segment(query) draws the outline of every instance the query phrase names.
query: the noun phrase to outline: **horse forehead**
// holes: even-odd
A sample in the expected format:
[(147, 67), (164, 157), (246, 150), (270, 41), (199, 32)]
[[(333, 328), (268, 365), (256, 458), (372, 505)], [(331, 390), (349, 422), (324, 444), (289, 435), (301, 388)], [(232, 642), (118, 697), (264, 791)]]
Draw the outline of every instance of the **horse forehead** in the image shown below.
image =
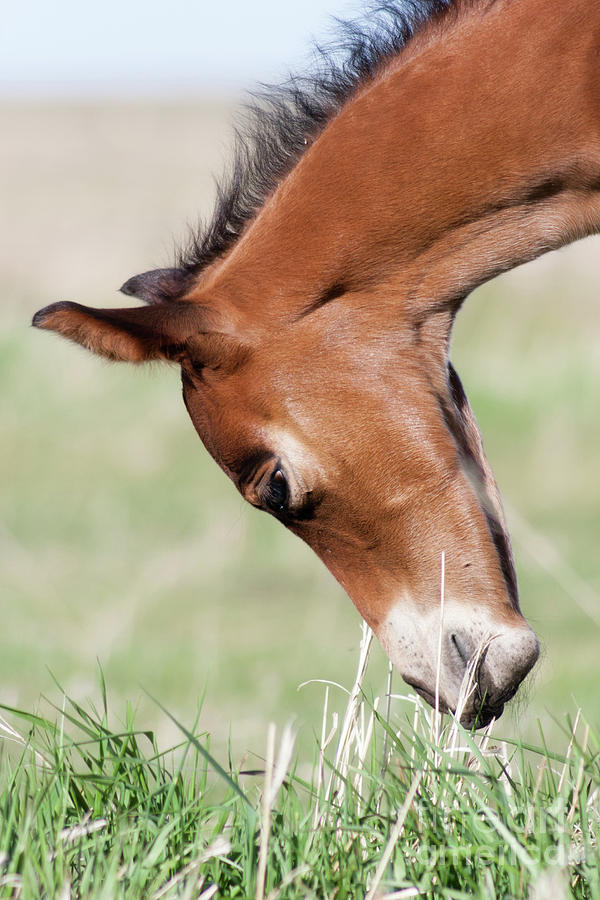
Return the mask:
[[(394, 381), (396, 392), (401, 375), (398, 367), (396, 371), (389, 369), (386, 375), (371, 354), (362, 352), (357, 346), (344, 348), (342, 352), (335, 348), (313, 344), (266, 351), (255, 356), (241, 376), (238, 383), (240, 394), (248, 398), (253, 397), (260, 406), (281, 405), (289, 411), (293, 408), (308, 408), (318, 415), (320, 409), (330, 409), (350, 399), (360, 404), (361, 398), (373, 400), (374, 395), (384, 402), (388, 385)], [(346, 407), (346, 411), (349, 416), (352, 411)]]
[(233, 439), (255, 442), (257, 434), (265, 435), (270, 427), (274, 435), (287, 431), (293, 433), (297, 440), (313, 440), (317, 431), (320, 443), (327, 445), (335, 438), (364, 436), (365, 431), (373, 437), (396, 433), (396, 438), (407, 437), (409, 432), (435, 429), (434, 419), (440, 418), (438, 408), (431, 410), (430, 396), (399, 367), (386, 374), (370, 371), (368, 359), (355, 370), (339, 365), (336, 359), (302, 357), (298, 360), (282, 358), (279, 353), (272, 358), (254, 356), (250, 362), (232, 375), (217, 377), (210, 385), (209, 415), (211, 430), (224, 432)]
[(323, 447), (337, 436), (353, 435), (357, 439), (366, 431), (389, 436), (398, 429), (404, 436), (414, 422), (421, 428), (431, 426), (429, 382), (413, 353), (367, 328), (365, 334), (356, 331), (355, 323), (346, 324), (342, 318), (336, 327), (321, 328), (318, 322), (271, 328), (269, 334), (255, 333), (252, 351), (241, 366), (231, 373), (218, 372), (209, 376), (208, 384), (211, 432), (222, 432), (228, 441), (256, 442), (257, 429), (263, 434), (266, 424), (291, 432), (302, 440), (312, 441), (317, 430)]

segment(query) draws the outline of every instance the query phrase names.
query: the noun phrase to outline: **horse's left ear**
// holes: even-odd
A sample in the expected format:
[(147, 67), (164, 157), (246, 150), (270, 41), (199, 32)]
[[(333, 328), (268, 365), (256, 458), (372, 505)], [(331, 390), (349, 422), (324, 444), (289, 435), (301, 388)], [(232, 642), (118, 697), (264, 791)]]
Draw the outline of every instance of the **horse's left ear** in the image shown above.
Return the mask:
[(148, 271), (130, 278), (120, 289), (123, 294), (139, 299), (148, 304), (154, 304), (171, 301), (183, 297), (191, 281), (189, 273), (182, 269), (176, 268), (165, 268)]
[(174, 360), (179, 358), (188, 340), (206, 328), (202, 308), (192, 303), (174, 301), (145, 307), (118, 309), (95, 309), (71, 302), (59, 302), (46, 307), (35, 314), (32, 323), (35, 327), (54, 331), (80, 344), (95, 353), (112, 360), (119, 360), (138, 363), (156, 359)]

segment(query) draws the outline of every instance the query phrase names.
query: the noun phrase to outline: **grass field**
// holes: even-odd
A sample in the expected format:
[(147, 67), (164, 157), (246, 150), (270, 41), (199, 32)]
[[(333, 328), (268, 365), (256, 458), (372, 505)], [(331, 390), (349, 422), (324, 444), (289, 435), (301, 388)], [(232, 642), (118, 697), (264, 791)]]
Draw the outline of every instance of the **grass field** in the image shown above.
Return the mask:
[[(347, 598), (309, 550), (270, 519), (246, 506), (200, 445), (180, 401), (178, 375), (174, 368), (140, 370), (103, 364), (77, 348), (27, 327), (34, 310), (57, 299), (118, 306), (117, 287), (132, 274), (167, 262), (186, 225), (211, 208), (211, 173), (219, 173), (227, 144), (229, 105), (204, 101), (186, 106), (4, 106), (0, 174), (2, 197), (0, 368), (2, 414), (0, 524), (0, 584), (3, 622), (0, 661), (0, 702), (37, 710), (42, 693), (61, 705), (51, 672), (75, 701), (98, 700), (98, 660), (103, 668), (116, 711), (136, 706), (138, 727), (155, 729), (160, 747), (177, 741), (178, 730), (145, 693), (155, 696), (188, 725), (203, 697), (199, 729), (213, 734), (213, 753), (221, 759), (230, 740), (234, 761), (246, 751), (263, 752), (266, 722), (296, 720), (300, 758), (310, 763), (320, 725), (322, 689), (314, 684), (297, 691), (298, 684), (318, 677), (348, 683), (354, 669), (360, 621)], [(600, 510), (598, 385), (600, 381), (599, 244), (593, 239), (483, 287), (460, 315), (452, 354), (480, 422), (488, 452), (506, 500), (514, 538), (524, 611), (540, 635), (545, 655), (520, 711), (522, 734), (535, 738), (540, 718), (549, 741), (563, 740), (559, 721), (582, 706), (593, 728), (599, 725)], [(376, 649), (366, 684), (368, 694), (385, 684), (386, 661)], [(498, 727), (509, 737), (515, 733), (509, 712)]]
[(116, 732), (110, 727), (109, 701), (102, 681), (100, 708), (85, 707), (66, 697), (54, 721), (9, 710), (11, 719), (26, 727), (24, 735), (0, 717), (0, 733), (4, 739), (0, 773), (0, 897), (34, 900), (41, 896), (70, 898), (153, 898), (268, 898), (357, 898), (391, 900), (411, 897), (555, 900), (600, 897), (598, 857), (600, 773), (598, 736), (583, 719), (566, 720), (561, 752), (540, 743), (536, 749), (519, 740), (497, 741), (491, 725), (483, 735), (467, 735), (456, 722), (444, 722), (418, 700), (409, 719), (393, 695), (366, 702), (360, 692), (369, 638), (365, 627), (356, 679), (340, 719), (335, 719), (327, 692), (318, 755), (308, 778), (300, 772), (293, 729), (268, 726), (265, 757), (245, 757), (238, 766), (229, 759), (225, 769), (210, 753), (210, 737), (178, 724), (182, 740), (171, 752), (159, 747), (153, 732), (136, 730), (132, 714)]

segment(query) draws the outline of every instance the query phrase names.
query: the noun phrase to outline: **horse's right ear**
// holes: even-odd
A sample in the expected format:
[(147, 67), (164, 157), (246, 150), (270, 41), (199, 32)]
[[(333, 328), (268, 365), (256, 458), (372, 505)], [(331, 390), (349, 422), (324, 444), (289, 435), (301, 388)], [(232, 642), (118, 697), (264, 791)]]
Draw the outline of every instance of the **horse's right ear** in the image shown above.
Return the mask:
[(175, 268), (166, 268), (147, 271), (131, 278), (119, 289), (125, 295), (137, 298), (145, 303), (152, 305), (181, 298), (186, 292), (191, 280), (188, 272), (183, 269)]
[(138, 363), (154, 360), (181, 361), (184, 355), (190, 356), (199, 365), (228, 372), (240, 365), (247, 357), (249, 348), (231, 332), (229, 323), (218, 313), (205, 306), (183, 300), (122, 309), (97, 309), (70, 302), (55, 303), (37, 312), (32, 323), (35, 327), (55, 332), (83, 346), (94, 353), (109, 359)]
[(202, 330), (204, 324), (200, 310), (192, 303), (176, 302), (122, 309), (98, 309), (71, 302), (57, 302), (35, 313), (32, 323), (34, 327), (55, 332), (83, 346), (92, 352), (109, 359), (133, 362), (143, 362), (155, 359), (175, 360), (188, 340)]

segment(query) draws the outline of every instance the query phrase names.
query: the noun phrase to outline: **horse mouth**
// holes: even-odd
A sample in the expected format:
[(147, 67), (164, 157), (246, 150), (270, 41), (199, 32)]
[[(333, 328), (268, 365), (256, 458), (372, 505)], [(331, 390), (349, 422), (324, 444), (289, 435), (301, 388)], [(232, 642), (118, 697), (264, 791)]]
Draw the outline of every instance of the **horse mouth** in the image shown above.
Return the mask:
[(451, 711), (449, 706), (445, 702), (441, 696), (437, 696), (420, 682), (405, 677), (404, 679), (407, 684), (414, 689), (419, 696), (426, 701), (427, 704), (441, 713), (447, 713)]
[[(492, 702), (485, 696), (481, 697), (480, 690), (476, 690), (476, 702), (467, 710), (463, 712), (460, 718), (460, 725), (467, 730), (486, 728), (493, 720), (500, 718), (505, 708), (505, 704), (514, 694), (517, 690), (507, 691), (507, 695)], [(435, 694), (422, 683), (416, 680), (405, 678), (406, 683), (431, 707), (444, 714), (456, 712), (439, 695), (436, 699)]]
[(483, 705), (475, 708), (463, 714), (460, 720), (460, 724), (467, 730), (486, 728), (492, 721), (498, 719), (503, 713), (505, 704), (501, 703), (497, 705)]
[(488, 696), (486, 689), (482, 694), (481, 684), (477, 682), (475, 693), (475, 701), (471, 709), (466, 712), (461, 719), (461, 726), (470, 729), (475, 728), (480, 729), (488, 726), (492, 720), (499, 719), (503, 713), (505, 706), (517, 693), (520, 683), (509, 685), (502, 693), (495, 697)]

